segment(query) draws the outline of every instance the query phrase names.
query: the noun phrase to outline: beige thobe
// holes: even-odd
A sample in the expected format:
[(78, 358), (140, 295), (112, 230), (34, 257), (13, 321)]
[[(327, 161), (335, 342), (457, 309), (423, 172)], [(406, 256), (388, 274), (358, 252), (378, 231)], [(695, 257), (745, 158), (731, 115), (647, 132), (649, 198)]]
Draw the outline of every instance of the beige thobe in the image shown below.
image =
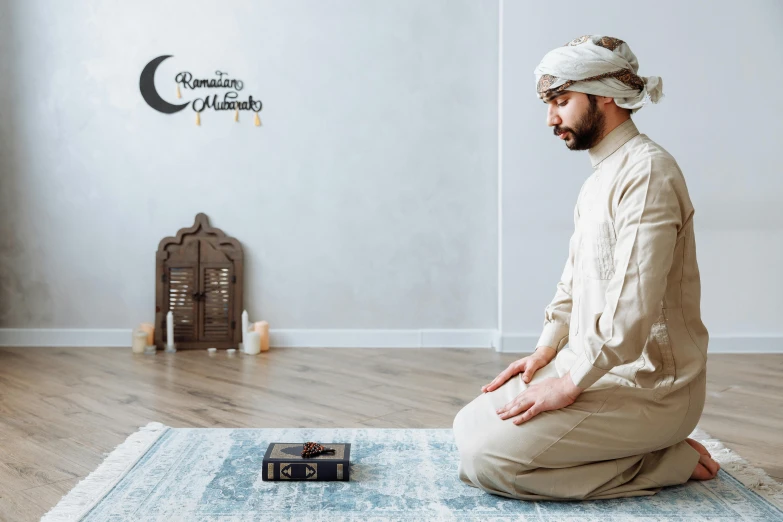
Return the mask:
[(592, 499), (655, 494), (661, 487), (687, 482), (698, 461), (698, 454), (684, 440), (696, 426), (704, 404), (708, 333), (700, 318), (700, 280), (696, 257), (692, 206), (683, 176), (672, 155), (640, 132), (630, 119), (611, 131), (589, 154), (594, 173), (583, 183), (574, 212), (575, 230), (570, 240), (569, 255), (552, 302), (546, 307), (544, 328), (537, 346), (550, 346), (558, 350), (554, 361), (538, 372), (533, 381), (567, 375), (584, 391), (570, 407), (543, 413), (518, 426), (497, 416), (495, 410), (512, 400), (527, 387), (518, 375), (493, 392), (480, 395), (457, 414), (453, 428), (461, 459), (459, 471), (462, 481), (492, 493), (523, 499)]

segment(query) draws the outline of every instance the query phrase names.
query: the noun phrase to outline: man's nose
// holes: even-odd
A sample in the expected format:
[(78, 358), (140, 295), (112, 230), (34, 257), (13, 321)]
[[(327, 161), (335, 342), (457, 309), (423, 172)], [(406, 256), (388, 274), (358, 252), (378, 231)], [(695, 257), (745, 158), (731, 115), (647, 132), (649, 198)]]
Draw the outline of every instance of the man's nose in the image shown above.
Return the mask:
[(557, 114), (555, 110), (550, 106), (547, 113), (547, 126), (553, 126), (558, 125), (562, 122), (560, 118)]

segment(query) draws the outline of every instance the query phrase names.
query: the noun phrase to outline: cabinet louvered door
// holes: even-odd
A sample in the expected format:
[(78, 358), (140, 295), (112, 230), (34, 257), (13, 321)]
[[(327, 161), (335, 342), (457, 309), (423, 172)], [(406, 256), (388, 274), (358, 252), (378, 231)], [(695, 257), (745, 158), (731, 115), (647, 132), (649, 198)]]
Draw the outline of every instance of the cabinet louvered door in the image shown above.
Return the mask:
[(174, 342), (193, 341), (198, 338), (198, 271), (196, 266), (184, 266), (180, 267), (168, 267), (168, 309), (173, 312), (174, 334)]
[(243, 309), (243, 254), (241, 244), (235, 239), (228, 236), (221, 230), (211, 226), (206, 215), (200, 212), (191, 227), (180, 229), (175, 236), (166, 237), (160, 242), (156, 255), (155, 318), (156, 318), (155, 343), (158, 349), (165, 349), (167, 340), (166, 319), (169, 310), (174, 314), (174, 339), (177, 349), (235, 348), (241, 340), (241, 328), (237, 324), (237, 310)]
[(199, 322), (200, 326), (199, 339), (205, 341), (230, 341), (233, 336), (233, 318), (231, 298), (232, 293), (231, 288), (233, 272), (230, 264), (202, 264), (200, 268), (201, 274), (201, 301)]

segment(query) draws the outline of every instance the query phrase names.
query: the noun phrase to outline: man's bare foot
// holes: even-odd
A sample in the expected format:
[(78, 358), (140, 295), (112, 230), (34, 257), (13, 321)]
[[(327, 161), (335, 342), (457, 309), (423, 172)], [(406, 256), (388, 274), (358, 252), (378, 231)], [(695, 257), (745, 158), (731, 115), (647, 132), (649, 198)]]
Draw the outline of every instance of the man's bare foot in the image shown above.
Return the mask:
[(699, 452), (700, 458), (690, 478), (696, 480), (709, 480), (715, 478), (720, 468), (719, 463), (712, 459), (710, 454), (704, 446), (695, 440), (689, 438), (685, 440), (688, 444)]

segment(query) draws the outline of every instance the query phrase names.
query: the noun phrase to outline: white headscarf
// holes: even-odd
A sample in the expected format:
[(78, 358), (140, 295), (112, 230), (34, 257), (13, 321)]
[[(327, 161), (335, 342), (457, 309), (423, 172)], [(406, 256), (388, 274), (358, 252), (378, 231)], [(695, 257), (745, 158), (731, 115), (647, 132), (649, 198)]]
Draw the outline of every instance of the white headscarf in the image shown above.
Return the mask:
[(630, 109), (635, 112), (646, 103), (646, 95), (654, 103), (658, 102), (663, 95), (661, 78), (656, 76), (640, 77), (636, 74), (638, 70), (638, 61), (626, 43), (616, 38), (597, 35), (587, 35), (576, 39), (546, 54), (535, 71), (537, 91), (540, 98), (545, 99), (565, 90), (613, 98), (619, 107)]

